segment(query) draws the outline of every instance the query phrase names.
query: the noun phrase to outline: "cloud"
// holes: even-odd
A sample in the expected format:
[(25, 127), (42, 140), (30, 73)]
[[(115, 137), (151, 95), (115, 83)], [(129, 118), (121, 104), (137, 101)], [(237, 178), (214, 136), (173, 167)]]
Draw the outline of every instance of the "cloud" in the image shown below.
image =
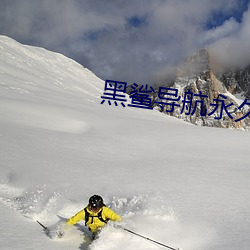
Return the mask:
[(201, 36), (200, 41), (201, 44), (210, 44), (214, 42), (218, 41), (224, 38), (236, 33), (239, 30), (240, 26), (240, 25), (233, 17), (228, 20), (225, 20), (223, 24), (222, 25), (212, 29), (204, 31), (204, 34)]
[[(247, 23), (249, 19), (246, 12), (242, 23), (232, 17), (211, 29), (207, 30), (206, 26), (214, 16), (215, 12), (227, 17), (233, 16), (234, 11), (239, 9), (239, 1), (235, 0), (199, 0), (182, 0), (178, 1), (172, 0), (132, 0), (128, 1), (120, 0), (74, 0), (70, 1), (64, 0), (52, 0), (36, 1), (28, 0), (16, 1), (1, 0), (0, 5), (0, 33), (10, 36), (21, 42), (42, 46), (48, 49), (60, 52), (78, 61), (102, 78), (147, 84), (163, 79), (172, 68), (184, 58), (199, 49), (212, 44), (215, 51), (220, 51), (223, 46), (236, 46), (238, 39), (249, 39), (249, 33)], [(239, 34), (237, 39), (232, 34)], [(247, 48), (246, 43), (242, 48)]]
[[(237, 24), (238, 27), (236, 29), (232, 29), (232, 31), (225, 36), (220, 39), (215, 40), (214, 42), (210, 44), (210, 50), (213, 54), (214, 58), (218, 64), (224, 65), (224, 67), (244, 67), (250, 64), (250, 57), (249, 53), (250, 49), (250, 9), (243, 14), (242, 22)], [(226, 30), (227, 28), (227, 24), (225, 24), (219, 29)]]

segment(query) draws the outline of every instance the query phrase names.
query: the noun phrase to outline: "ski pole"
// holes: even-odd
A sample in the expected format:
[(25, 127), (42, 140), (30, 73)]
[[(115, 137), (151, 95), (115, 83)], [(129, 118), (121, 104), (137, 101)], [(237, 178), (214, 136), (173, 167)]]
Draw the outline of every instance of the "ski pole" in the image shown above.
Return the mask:
[(48, 230), (48, 228), (42, 224), (42, 223), (37, 220), (37, 223), (43, 227), (45, 229), (43, 230)]
[(152, 242), (167, 248), (173, 250), (181, 250), (178, 248), (174, 248), (166, 245), (162, 243), (156, 241), (144, 236), (130, 230), (125, 228), (121, 228), (124, 230), (130, 233), (145, 239)]

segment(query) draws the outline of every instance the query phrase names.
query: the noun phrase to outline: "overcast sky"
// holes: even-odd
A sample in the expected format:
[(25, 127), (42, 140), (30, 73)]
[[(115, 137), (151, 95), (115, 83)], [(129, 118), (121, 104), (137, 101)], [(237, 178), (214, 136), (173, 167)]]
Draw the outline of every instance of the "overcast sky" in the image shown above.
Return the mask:
[(13, 38), (22, 43), (39, 46), (62, 53), (76, 60), (103, 79), (126, 81), (131, 84), (135, 82), (141, 84), (151, 83), (166, 76), (167, 72), (185, 58), (201, 48), (210, 46), (221, 61), (225, 63), (250, 63), (250, 15), (249, 0), (0, 0), (0, 33)]

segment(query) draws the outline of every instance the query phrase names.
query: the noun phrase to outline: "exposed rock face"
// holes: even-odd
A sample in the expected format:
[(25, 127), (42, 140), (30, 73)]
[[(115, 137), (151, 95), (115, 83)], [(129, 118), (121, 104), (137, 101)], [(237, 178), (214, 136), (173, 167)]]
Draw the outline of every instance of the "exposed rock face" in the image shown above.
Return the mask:
[(223, 82), (230, 93), (235, 94), (240, 94), (250, 100), (250, 66), (247, 67), (243, 69), (241, 69), (228, 70), (228, 71), (223, 73), (219, 73), (217, 77)]
[[(250, 125), (250, 119), (248, 116), (241, 120), (239, 119), (250, 111), (250, 105), (244, 105), (244, 107), (239, 109), (240, 106), (246, 97), (248, 99), (250, 104), (250, 67), (244, 70), (238, 70), (225, 73), (214, 73), (210, 64), (209, 52), (204, 49), (189, 58), (177, 69), (177, 77), (173, 84), (170, 88), (177, 89), (180, 99), (177, 101), (163, 99), (165, 103), (171, 103), (175, 102), (174, 112), (169, 112), (171, 105), (161, 105), (156, 108), (167, 114), (173, 116), (183, 119), (194, 124), (205, 126), (230, 128), (243, 129), (249, 129)], [(165, 97), (175, 99), (169, 94), (174, 92), (169, 90), (167, 95), (163, 95)], [(241, 100), (236, 98), (233, 94), (242, 94)], [(156, 101), (160, 101), (159, 97)], [(240, 121), (234, 121), (238, 119)]]

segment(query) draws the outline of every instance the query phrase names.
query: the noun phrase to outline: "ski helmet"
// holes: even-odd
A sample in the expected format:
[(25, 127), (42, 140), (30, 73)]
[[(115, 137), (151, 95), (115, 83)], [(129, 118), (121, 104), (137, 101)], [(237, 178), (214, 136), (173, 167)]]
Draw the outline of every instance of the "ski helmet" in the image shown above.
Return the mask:
[(98, 195), (95, 195), (91, 196), (89, 200), (89, 204), (90, 208), (94, 210), (98, 210), (103, 207), (104, 204), (103, 201), (102, 197)]

